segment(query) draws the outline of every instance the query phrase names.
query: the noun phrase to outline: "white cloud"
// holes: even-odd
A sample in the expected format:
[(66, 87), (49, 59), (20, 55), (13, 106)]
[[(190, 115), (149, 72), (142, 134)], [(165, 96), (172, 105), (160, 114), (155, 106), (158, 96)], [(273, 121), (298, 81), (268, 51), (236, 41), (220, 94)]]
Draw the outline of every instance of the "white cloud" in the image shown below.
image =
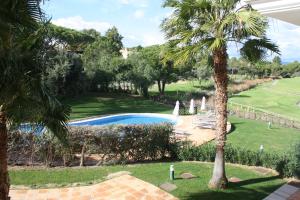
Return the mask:
[(151, 32), (153, 33), (148, 33), (143, 35), (142, 46), (147, 46), (159, 44), (162, 44), (166, 42), (165, 38), (164, 38), (162, 33), (158, 32)]
[(139, 19), (143, 18), (145, 14), (143, 10), (136, 10), (134, 13), (134, 17), (138, 19)]
[(148, 7), (148, 0), (119, 0), (120, 3), (124, 5), (132, 5), (136, 7)]
[(54, 20), (52, 20), (52, 23), (56, 25), (74, 29), (78, 30), (89, 29), (93, 28), (100, 32), (104, 32), (108, 29), (112, 27), (112, 25), (111, 24), (107, 22), (93, 21), (88, 21), (84, 20), (81, 16), (75, 16), (73, 17), (61, 18)]
[(268, 31), (268, 37), (279, 46), (282, 55), (281, 56), (283, 60), (287, 61), (300, 60), (300, 54), (297, 52), (300, 52), (300, 45), (299, 41), (300, 35), (300, 27), (291, 24), (276, 20), (270, 20), (270, 27)]

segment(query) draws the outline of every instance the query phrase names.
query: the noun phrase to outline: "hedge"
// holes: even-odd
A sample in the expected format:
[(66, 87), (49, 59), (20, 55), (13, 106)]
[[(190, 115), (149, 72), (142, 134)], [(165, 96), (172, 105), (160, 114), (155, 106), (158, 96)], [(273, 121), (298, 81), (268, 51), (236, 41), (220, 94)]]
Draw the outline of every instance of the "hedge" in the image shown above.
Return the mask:
[[(289, 152), (284, 155), (274, 154), (276, 153), (257, 152), (238, 147), (235, 147), (231, 145), (226, 145), (225, 150), (225, 161), (229, 163), (233, 163), (251, 166), (260, 166), (273, 169), (277, 171), (281, 176), (286, 177), (300, 177), (300, 143), (295, 145), (293, 149)], [(192, 161), (203, 161), (214, 162), (215, 158), (215, 147), (212, 143), (208, 143), (200, 146), (185, 147), (179, 150), (178, 157), (179, 160)]]
[(161, 124), (157, 125), (145, 125), (123, 126), (94, 126), (70, 127), (67, 136), (68, 145), (64, 145), (50, 133), (45, 133), (40, 135), (32, 133), (23, 133), (17, 130), (9, 132), (9, 161), (11, 165), (38, 164), (45, 164), (49, 166), (54, 165), (74, 165), (74, 161), (78, 162), (78, 158), (76, 159), (75, 155), (79, 155), (80, 159), (80, 165), (83, 165), (87, 154), (97, 154), (100, 159), (98, 164), (109, 163), (132, 162), (150, 160), (156, 160), (168, 157), (173, 157), (176, 144), (175, 137), (173, 137), (173, 128), (172, 124)]

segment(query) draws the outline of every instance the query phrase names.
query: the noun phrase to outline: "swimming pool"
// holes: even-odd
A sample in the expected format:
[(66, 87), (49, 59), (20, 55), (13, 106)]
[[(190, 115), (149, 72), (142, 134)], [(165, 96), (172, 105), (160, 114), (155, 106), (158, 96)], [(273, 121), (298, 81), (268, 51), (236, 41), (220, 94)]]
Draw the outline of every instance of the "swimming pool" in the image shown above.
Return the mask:
[(70, 126), (93, 126), (114, 125), (141, 125), (150, 124), (169, 123), (173, 123), (173, 124), (177, 123), (177, 119), (176, 117), (172, 115), (160, 114), (153, 114), (147, 113), (139, 114), (133, 113), (131, 114), (127, 114), (113, 115), (105, 117), (83, 120), (69, 123)]

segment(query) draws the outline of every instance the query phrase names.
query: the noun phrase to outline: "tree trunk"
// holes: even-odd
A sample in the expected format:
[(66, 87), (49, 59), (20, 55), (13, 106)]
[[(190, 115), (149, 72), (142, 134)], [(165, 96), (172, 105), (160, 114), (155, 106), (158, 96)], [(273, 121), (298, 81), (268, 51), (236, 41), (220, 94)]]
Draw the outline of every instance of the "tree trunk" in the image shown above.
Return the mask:
[(81, 155), (80, 160), (80, 167), (84, 166), (85, 152), (85, 145), (86, 147), (85, 142), (82, 147)]
[(160, 95), (162, 91), (161, 87), (161, 83), (160, 80), (157, 80), (158, 88)]
[(164, 95), (166, 82), (164, 81), (162, 81), (162, 84), (161, 95)]
[(213, 52), (214, 70), (214, 78), (216, 90), (215, 93), (215, 99), (216, 121), (216, 155), (212, 177), (209, 183), (209, 187), (215, 189), (222, 189), (226, 188), (228, 181), (226, 177), (225, 171), (224, 148), (226, 140), (227, 116), (227, 87), (228, 83), (227, 70), (227, 58), (226, 47), (221, 49)]
[(0, 110), (0, 200), (9, 200), (9, 186), (10, 188), (9, 181), (8, 171), (7, 164), (8, 166), (7, 159), (7, 142), (8, 138), (7, 129), (6, 123), (7, 121), (5, 113)]

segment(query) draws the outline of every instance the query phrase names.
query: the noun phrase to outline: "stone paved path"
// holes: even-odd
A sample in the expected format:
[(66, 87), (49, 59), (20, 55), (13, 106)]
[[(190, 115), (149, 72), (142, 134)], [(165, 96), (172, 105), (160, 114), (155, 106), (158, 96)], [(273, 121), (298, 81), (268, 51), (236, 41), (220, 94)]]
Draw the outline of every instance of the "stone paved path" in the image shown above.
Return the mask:
[(153, 185), (129, 175), (125, 175), (112, 179), (106, 181), (95, 185), (89, 186), (67, 188), (51, 189), (45, 189), (23, 190), (11, 190), (10, 195), (12, 200), (178, 200), (177, 198)]
[(286, 184), (282, 186), (267, 197), (263, 200), (300, 200), (300, 187), (294, 185)]

